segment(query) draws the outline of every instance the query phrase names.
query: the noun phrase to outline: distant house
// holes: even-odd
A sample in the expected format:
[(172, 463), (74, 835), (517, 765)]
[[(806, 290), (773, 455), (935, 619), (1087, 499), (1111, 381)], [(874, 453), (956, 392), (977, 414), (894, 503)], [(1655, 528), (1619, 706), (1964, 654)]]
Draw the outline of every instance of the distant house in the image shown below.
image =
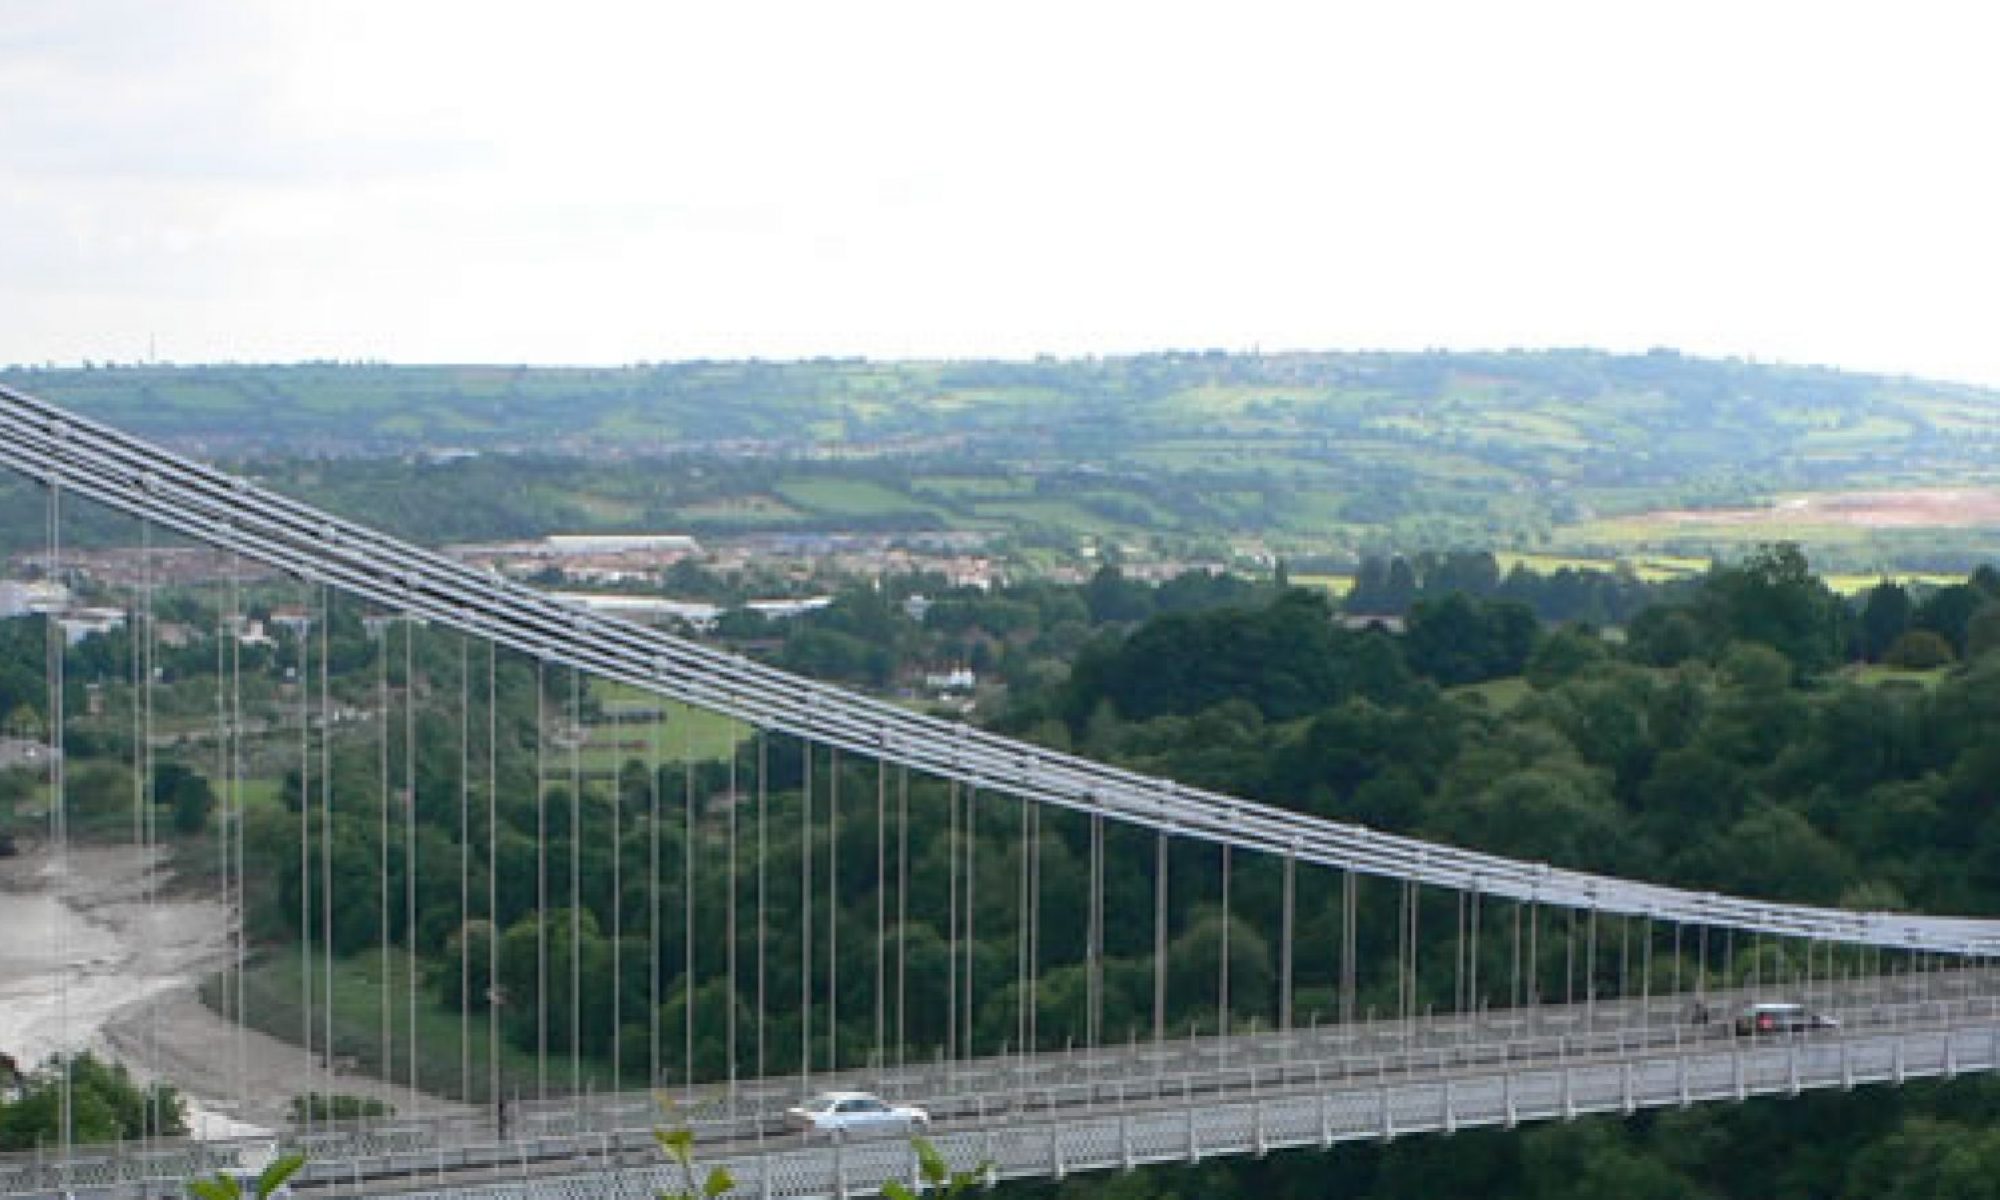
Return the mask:
[(170, 621), (156, 621), (153, 626), (155, 639), (159, 646), (168, 648), (179, 649), (192, 645), (199, 636), (193, 627), (185, 623)]
[(36, 770), (45, 770), (54, 751), (39, 740), (15, 737), (0, 737), (0, 769), (26, 768)]
[(11, 1056), (0, 1050), (0, 1098), (12, 1098), (17, 1096), (24, 1082), (24, 1078), (17, 1061)]
[(698, 553), (701, 548), (694, 538), (685, 535), (665, 534), (621, 534), (599, 535), (559, 534), (545, 537), (541, 543), (550, 554), (565, 556), (643, 552), (659, 553), (668, 552), (684, 555)]
[(276, 644), (267, 631), (263, 622), (246, 615), (239, 614), (230, 618), (230, 629), (239, 644), (246, 646), (266, 646)]
[(573, 592), (550, 593), (566, 602), (640, 624), (670, 619), (679, 621), (699, 630), (711, 629), (722, 610), (708, 603), (676, 601), (657, 597), (628, 595)]
[(832, 604), (832, 596), (819, 596), (797, 599), (765, 600), (750, 600), (743, 607), (772, 620), (788, 619), (826, 608)]
[(124, 627), (127, 614), (122, 609), (102, 607), (80, 607), (69, 609), (58, 618), (66, 643), (73, 646), (92, 635), (109, 635)]
[(0, 619), (27, 615), (60, 613), (68, 606), (70, 599), (69, 589), (61, 584), (46, 581), (30, 582), (0, 580)]
[(310, 612), (301, 608), (275, 608), (270, 614), (268, 624), (273, 628), (296, 637), (301, 637), (309, 633), (313, 625), (313, 618)]
[(969, 692), (975, 689), (977, 681), (975, 673), (970, 668), (960, 667), (947, 672), (925, 674), (924, 686), (932, 692), (940, 693)]

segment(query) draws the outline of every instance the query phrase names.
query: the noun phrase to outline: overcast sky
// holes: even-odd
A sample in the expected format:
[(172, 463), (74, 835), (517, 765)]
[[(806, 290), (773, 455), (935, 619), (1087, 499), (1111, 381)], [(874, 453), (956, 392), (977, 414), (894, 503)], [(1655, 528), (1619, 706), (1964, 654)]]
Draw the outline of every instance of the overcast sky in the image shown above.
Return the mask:
[(800, 3), (292, 3), (0, 0), (0, 362), (346, 359), (600, 363), (703, 357), (1083, 355), (1167, 348), (1676, 347), (1687, 351), (1903, 372), (2000, 385), (2000, 168), (1995, 25), (1981, 4), (1386, 2), (1289, 4), (808, 0)]

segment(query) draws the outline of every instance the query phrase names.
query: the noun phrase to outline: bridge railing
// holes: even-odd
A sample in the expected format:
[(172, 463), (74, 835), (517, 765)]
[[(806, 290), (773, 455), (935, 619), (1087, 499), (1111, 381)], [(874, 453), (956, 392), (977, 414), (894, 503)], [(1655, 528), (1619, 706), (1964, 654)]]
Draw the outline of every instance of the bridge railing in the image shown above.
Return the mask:
[[(1695, 1027), (1684, 1019), (1691, 997), (1658, 997), (1407, 1022), (1384, 1021), (1066, 1054), (961, 1063), (931, 1081), (951, 1088), (898, 1094), (927, 1103), (942, 1130), (964, 1125), (997, 1128), (1064, 1120), (1097, 1112), (1190, 1107), (1273, 1094), (1377, 1088), (1568, 1065), (1759, 1052), (1769, 1039), (1733, 1037), (1725, 1020)], [(64, 1163), (20, 1156), (0, 1161), (0, 1196), (46, 1194), (53, 1181), (133, 1195), (290, 1148), (310, 1158), (302, 1184), (434, 1170), (519, 1169), (579, 1155), (627, 1157), (653, 1154), (652, 1129), (667, 1119), (649, 1097), (580, 1097), (565, 1106), (523, 1106), (503, 1140), (485, 1115), (382, 1122), (228, 1142), (158, 1143), (77, 1155)], [(1853, 982), (1825, 996), (1844, 1023), (1826, 1044), (1923, 1034), (1956, 1025), (2000, 1026), (2000, 1001), (1991, 972), (1967, 970)], [(797, 1139), (780, 1135), (776, 1117), (799, 1089), (795, 1079), (757, 1081), (753, 1095), (717, 1096), (674, 1115), (705, 1144), (752, 1142), (778, 1153)], [(1748, 989), (1707, 993), (1707, 1003), (1721, 1014), (1758, 994)], [(867, 1084), (868, 1076), (816, 1078), (815, 1084)]]
[[(1241, 1093), (1154, 1107), (1134, 1105), (1005, 1122), (934, 1136), (936, 1148), (959, 1170), (988, 1164), (995, 1178), (1061, 1178), (1073, 1171), (1112, 1169), (1395, 1136), (1725, 1100), (1991, 1070), (2000, 1063), (2000, 1027), (1988, 1022), (1970, 1028), (1892, 1030), (1857, 1036), (1756, 1043), (1732, 1038), (1694, 1050), (1622, 1060), (1578, 1059), (1461, 1075), (1386, 1077), (1353, 1084)], [(743, 1195), (795, 1199), (871, 1195), (887, 1179), (912, 1179), (916, 1161), (900, 1141), (802, 1146), (795, 1141), (754, 1154), (725, 1148), (707, 1161), (730, 1168)], [(510, 1179), (474, 1172), (399, 1192), (415, 1200), (450, 1197), (494, 1200), (576, 1200), (651, 1195), (676, 1181), (656, 1162), (642, 1162), (608, 1145), (597, 1157), (527, 1165)]]

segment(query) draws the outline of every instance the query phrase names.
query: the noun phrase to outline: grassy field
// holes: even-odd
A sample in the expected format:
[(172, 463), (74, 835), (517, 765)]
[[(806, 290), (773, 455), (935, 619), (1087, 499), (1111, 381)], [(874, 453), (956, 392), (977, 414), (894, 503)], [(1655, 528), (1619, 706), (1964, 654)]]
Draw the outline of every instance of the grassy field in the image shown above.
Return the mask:
[(680, 514), (686, 519), (696, 521), (746, 522), (757, 523), (795, 523), (807, 515), (806, 511), (791, 505), (777, 497), (765, 494), (750, 494), (691, 504), (683, 507)]
[[(578, 756), (582, 769), (597, 776), (618, 771), (629, 759), (650, 763), (656, 760), (663, 765), (726, 760), (750, 731), (743, 725), (722, 715), (668, 700), (627, 685), (601, 680), (591, 681), (592, 694), (608, 716), (624, 711), (658, 710), (659, 716), (656, 720), (600, 722), (590, 727), (590, 737)], [(568, 753), (554, 750), (549, 755), (550, 778), (566, 777), (570, 767)]]
[(1337, 575), (1293, 574), (1290, 581), (1297, 586), (1322, 590), (1337, 598), (1343, 597), (1352, 589), (1354, 581), (1351, 576)]
[(1574, 554), (1503, 552), (1495, 555), (1503, 573), (1518, 565), (1540, 574), (1550, 574), (1563, 569), (1583, 571), (1611, 572), (1623, 567), (1630, 568), (1637, 577), (1647, 582), (1663, 582), (1700, 575), (1709, 568), (1709, 560), (1701, 558), (1649, 555), (1630, 557), (1587, 556)]
[(1474, 698), (1496, 712), (1508, 712), (1534, 693), (1527, 680), (1517, 677), (1512, 677), (1466, 685), (1452, 689), (1452, 695), (1462, 698)]
[(1888, 572), (1884, 573), (1836, 573), (1824, 574), (1820, 577), (1834, 592), (1850, 596), (1857, 595), (1874, 587), (1885, 579), (1906, 585), (1941, 586), (1966, 582), (1964, 575), (1929, 572)]
[(1842, 676), (1860, 684), (1876, 686), (1914, 686), (1933, 691), (1950, 673), (1953, 668), (1943, 667), (1927, 670), (1911, 670), (1876, 664), (1864, 664), (1847, 668)]
[(237, 782), (238, 793), (246, 810), (253, 810), (266, 807), (277, 807), (281, 805), (282, 784), (278, 778), (247, 778)]
[(1033, 495), (1033, 484), (1031, 480), (1015, 476), (979, 476), (923, 475), (913, 479), (911, 485), (913, 491), (920, 495), (935, 495), (952, 502), (958, 502)]
[(866, 517), (911, 513), (935, 515), (933, 510), (888, 487), (862, 480), (804, 479), (781, 483), (777, 492), (789, 505), (803, 510), (835, 516)]
[[(460, 1014), (438, 1007), (427, 990), (419, 988), (414, 1037), (409, 1019), (407, 958), (394, 948), (385, 956), (378, 948), (333, 961), (334, 1044), (338, 1055), (353, 1057), (365, 1073), (381, 1075), (386, 1062), (390, 1077), (407, 1082), (413, 1048), (423, 1090), (457, 1097), (470, 1064), (471, 1101), (488, 1102), (488, 1026), (484, 1013), (462, 1022)], [(305, 1014), (301, 994), (303, 967), (296, 948), (264, 954), (245, 972), (244, 985), (246, 1022), (254, 1028), (296, 1045)], [(503, 1090), (533, 1090), (537, 1068), (536, 1057), (502, 1042)], [(601, 1089), (610, 1084), (609, 1064), (586, 1063), (586, 1076)], [(325, 983), (316, 960), (313, 981), (316, 1026), (325, 1019), (319, 1002)], [(391, 1044), (383, 1041), (384, 982), (388, 985)], [(324, 1080), (312, 1080), (312, 1089), (340, 1091), (337, 1080), (329, 1090)], [(214, 979), (204, 989), (204, 997), (213, 1007)], [(461, 1033), (469, 1040), (469, 1056), (461, 1058)], [(561, 1065), (566, 1085), (569, 1065), (566, 1055)], [(299, 1091), (307, 1091), (307, 1081), (302, 1078)]]

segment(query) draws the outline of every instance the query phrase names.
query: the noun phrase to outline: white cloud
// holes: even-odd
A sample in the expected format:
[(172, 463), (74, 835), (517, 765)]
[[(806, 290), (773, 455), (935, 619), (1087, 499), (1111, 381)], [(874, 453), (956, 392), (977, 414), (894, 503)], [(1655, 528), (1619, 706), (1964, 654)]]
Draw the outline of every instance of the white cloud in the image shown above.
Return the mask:
[(612, 361), (705, 355), (1093, 353), (1176, 346), (1658, 345), (2000, 382), (2000, 347), (1988, 332), (2000, 245), (1989, 229), (2000, 186), (1983, 127), (2000, 87), (1982, 61), (1984, 14), (1974, 5), (1457, 3), (1172, 5), (1135, 3), (586, 5), (432, 3), (258, 7), (216, 3), (38, 6), (0, 2), (0, 306), (0, 361), (138, 357), (151, 337), (173, 358)]

